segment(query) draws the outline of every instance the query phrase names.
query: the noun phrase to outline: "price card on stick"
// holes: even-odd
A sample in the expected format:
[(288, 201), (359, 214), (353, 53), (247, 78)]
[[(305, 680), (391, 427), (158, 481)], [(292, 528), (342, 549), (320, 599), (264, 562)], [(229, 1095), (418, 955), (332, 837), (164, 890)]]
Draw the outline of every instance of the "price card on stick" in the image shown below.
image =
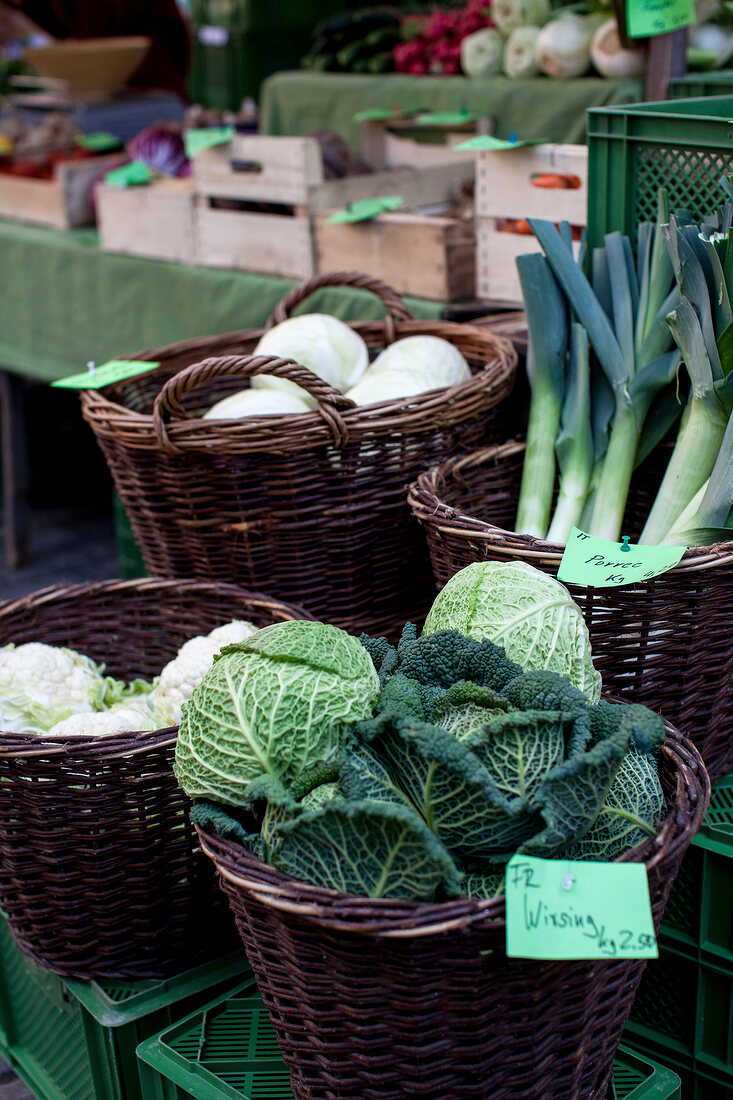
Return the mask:
[(52, 387), (76, 389), (99, 389), (117, 382), (140, 375), (159, 366), (159, 362), (124, 360), (111, 360), (97, 367), (95, 363), (88, 363), (86, 371), (51, 382)]
[(645, 959), (658, 957), (646, 866), (641, 863), (605, 863), (545, 859), (516, 855), (508, 863), (506, 871), (506, 952), (509, 957), (551, 960), (602, 959)]
[(655, 36), (672, 32), (693, 24), (697, 21), (694, 0), (627, 0), (627, 26), (629, 37), (636, 38)]
[(663, 573), (677, 565), (685, 552), (685, 547), (663, 546), (644, 546), (632, 544), (626, 535), (620, 543), (597, 538), (573, 527), (559, 567), (558, 578), (561, 582), (591, 587), (617, 587), (648, 580)]

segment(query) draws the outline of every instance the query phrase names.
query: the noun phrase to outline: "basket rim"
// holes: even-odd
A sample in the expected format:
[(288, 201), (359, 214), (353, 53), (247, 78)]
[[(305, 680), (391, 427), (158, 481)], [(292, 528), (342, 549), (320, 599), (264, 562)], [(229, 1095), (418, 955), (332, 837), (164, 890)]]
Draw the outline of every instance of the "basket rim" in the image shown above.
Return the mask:
[[(270, 908), (317, 924), (328, 932), (347, 932), (382, 939), (401, 939), (442, 934), (466, 929), (483, 922), (500, 932), (506, 928), (504, 895), (489, 899), (464, 898), (440, 902), (429, 902), (382, 898), (372, 899), (338, 892), (301, 881), (266, 864), (233, 841), (225, 839), (196, 825), (200, 847), (214, 863), (220, 876), (228, 882), (251, 895), (257, 902)], [(668, 813), (655, 836), (649, 838), (613, 862), (643, 862), (648, 870), (657, 864), (675, 836), (686, 833), (694, 835), (703, 819), (710, 799), (711, 783), (700, 754), (693, 744), (669, 723), (665, 723), (667, 735), (661, 749), (671, 768), (675, 791), (675, 801), (668, 800)], [(683, 797), (689, 805), (687, 821), (680, 823), (679, 817), (683, 810)]]
[[(512, 440), (450, 459), (426, 469), (409, 487), (407, 499), (413, 513), (420, 522), (429, 524), (442, 534), (465, 537), (490, 543), (495, 552), (511, 558), (517, 556), (540, 560), (558, 568), (565, 548), (560, 544), (507, 529), (478, 518), (451, 506), (441, 497), (440, 488), (442, 483), (488, 461), (514, 456), (525, 450), (524, 440)], [(689, 574), (698, 570), (733, 565), (733, 539), (703, 547), (687, 547), (680, 562), (662, 576), (652, 579), (658, 581), (669, 575)]]
[[(15, 614), (25, 608), (35, 610), (71, 600), (92, 596), (123, 595), (127, 592), (147, 594), (174, 593), (178, 595), (197, 592), (203, 595), (234, 597), (240, 606), (245, 603), (263, 610), (276, 609), (288, 614), (295, 612), (305, 620), (314, 621), (314, 617), (304, 608), (244, 588), (232, 583), (183, 578), (179, 579), (149, 576), (141, 578), (118, 579), (49, 586), (21, 596), (0, 601), (0, 631), (5, 616)], [(88, 760), (110, 760), (137, 755), (175, 745), (178, 732), (178, 724), (147, 731), (123, 731), (113, 734), (100, 735), (82, 734), (77, 736), (44, 734), (40, 735), (11, 733), (0, 728), (0, 759), (58, 756), (64, 755), (78, 759), (82, 757)]]
[[(405, 335), (439, 335), (448, 340), (453, 336), (474, 340), (485, 348), (485, 358), (481, 369), (464, 382), (404, 398), (339, 410), (350, 436), (373, 435), (381, 431), (391, 433), (404, 427), (420, 431), (422, 419), (436, 409), (449, 414), (446, 422), (462, 419), (462, 402), (484, 394), (487, 402), (493, 402), (502, 384), (513, 383), (519, 356), (511, 339), (480, 326), (439, 320), (413, 320), (388, 323), (384, 321), (344, 322), (359, 333), (385, 332), (385, 344)], [(300, 447), (307, 436), (313, 437), (313, 443), (328, 442), (333, 437), (316, 410), (308, 413), (250, 417), (238, 420), (214, 421), (193, 417), (171, 422), (168, 431), (172, 444), (196, 445), (209, 449), (212, 435), (216, 431), (221, 445), (229, 441), (242, 443), (263, 435), (265, 430), (272, 437), (274, 428), (299, 429)], [(107, 421), (110, 417), (137, 427), (153, 426), (153, 414), (134, 411), (109, 395), (118, 388), (118, 383), (98, 390), (84, 390), (79, 393), (85, 416), (96, 421)], [(184, 353), (186, 343), (180, 343), (172, 347), (122, 357), (136, 359), (143, 355), (158, 356), (162, 366), (145, 374), (148, 379), (165, 370), (164, 353), (168, 351), (168, 358)], [(210, 338), (216, 344), (226, 343), (226, 335)], [(197, 353), (201, 348), (202, 340), (191, 341)], [(264, 330), (242, 330), (253, 336)], [(277, 442), (270, 439), (270, 447), (277, 448)]]

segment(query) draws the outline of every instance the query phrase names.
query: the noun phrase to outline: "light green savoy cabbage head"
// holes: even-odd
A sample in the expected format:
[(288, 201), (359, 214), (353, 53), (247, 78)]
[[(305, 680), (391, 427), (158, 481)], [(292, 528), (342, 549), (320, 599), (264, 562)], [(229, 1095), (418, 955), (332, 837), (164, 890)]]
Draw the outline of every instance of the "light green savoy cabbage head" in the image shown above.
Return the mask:
[(333, 626), (317, 622), (293, 621), (270, 625), (242, 642), (224, 649), (184, 707), (176, 751), (175, 773), (181, 787), (192, 798), (210, 798), (222, 804), (246, 806), (248, 785), (262, 775), (272, 775), (287, 784), (313, 764), (328, 757), (337, 749), (343, 724), (370, 717), (379, 694), (379, 683), (371, 658), (355, 637)]
[(580, 609), (560, 582), (524, 562), (475, 562), (455, 574), (436, 598), (426, 620), (423, 634), (431, 634), (444, 629), (453, 629), (475, 640), (488, 639), (505, 648), (507, 657), (530, 670), (548, 669), (567, 677), (594, 704), (600, 699), (601, 677), (592, 665), (590, 638)]

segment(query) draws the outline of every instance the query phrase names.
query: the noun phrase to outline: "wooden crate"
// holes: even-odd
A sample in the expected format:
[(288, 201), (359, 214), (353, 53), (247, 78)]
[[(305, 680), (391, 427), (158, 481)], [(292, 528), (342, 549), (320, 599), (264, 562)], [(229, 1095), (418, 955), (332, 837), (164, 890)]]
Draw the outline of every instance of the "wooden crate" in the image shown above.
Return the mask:
[[(517, 255), (541, 250), (534, 236), (500, 232), (496, 225), (503, 219), (545, 218), (557, 223), (567, 220), (572, 226), (583, 227), (587, 224), (587, 147), (550, 144), (526, 147), (509, 151), (479, 153), (476, 177), (477, 296), (482, 299), (508, 304), (522, 304), (522, 296), (515, 262)], [(532, 185), (532, 177), (548, 173), (577, 176), (581, 182), (577, 189), (542, 189)]]
[(455, 218), (397, 212), (383, 214), (371, 221), (351, 224), (329, 224), (327, 212), (316, 214), (314, 228), (318, 272), (352, 269), (377, 277), (401, 293), (448, 302), (473, 297), (475, 290), (475, 236), (473, 224)]
[[(375, 169), (401, 166), (420, 167), (454, 163), (460, 156), (453, 147), (474, 136), (492, 133), (493, 121), (486, 116), (472, 122), (457, 126), (421, 126), (411, 119), (379, 120), (365, 120), (360, 125), (360, 151), (365, 161)], [(417, 140), (420, 136), (429, 140)]]
[(193, 185), (190, 179), (162, 179), (147, 185), (121, 189), (107, 184), (101, 185), (97, 192), (97, 212), (101, 246), (104, 251), (121, 253), (188, 264), (196, 264), (194, 225)]
[(53, 178), (49, 180), (28, 178), (0, 173), (0, 217), (56, 228), (63, 229), (94, 223), (94, 213), (89, 201), (89, 190), (93, 181), (105, 168), (110, 169), (120, 163), (120, 154), (103, 157), (92, 157), (77, 161), (60, 162), (56, 164)]
[(416, 168), (397, 168), (333, 180), (324, 180), (320, 149), (315, 139), (236, 134), (231, 144), (202, 151), (193, 158), (193, 173), (196, 196), (196, 230), (199, 262), (206, 266), (229, 267), (306, 279), (317, 272), (312, 220), (318, 211), (340, 209), (360, 199), (391, 194), (402, 195), (406, 205), (412, 207), (446, 199), (452, 184), (474, 175), (474, 162), (457, 157), (454, 163)]

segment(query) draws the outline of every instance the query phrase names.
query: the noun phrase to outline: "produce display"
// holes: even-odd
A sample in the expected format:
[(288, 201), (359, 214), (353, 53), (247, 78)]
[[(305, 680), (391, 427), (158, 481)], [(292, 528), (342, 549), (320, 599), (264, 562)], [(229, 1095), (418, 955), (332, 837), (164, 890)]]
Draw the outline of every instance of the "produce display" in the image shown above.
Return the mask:
[(247, 639), (257, 629), (249, 622), (234, 621), (216, 628), (207, 635), (189, 639), (151, 683), (139, 678), (129, 683), (104, 675), (104, 666), (71, 649), (32, 642), (16, 646), (11, 642), (0, 649), (0, 732), (69, 738), (110, 735), (120, 732), (148, 731), (175, 725), (180, 722), (182, 708), (211, 666), (216, 655), (224, 646)]
[(84, 160), (97, 155), (93, 150), (85, 148), (79, 143), (76, 130), (68, 115), (62, 112), (49, 112), (41, 123), (31, 125), (13, 113), (0, 119), (0, 173), (7, 173), (11, 175), (39, 179), (52, 179), (56, 164), (72, 161)]
[[(573, 525), (612, 542), (620, 536), (632, 472), (665, 440), (679, 418), (680, 426), (665, 477), (640, 537), (641, 544), (704, 545), (728, 538), (733, 491), (729, 474), (732, 430), (727, 427), (733, 406), (731, 340), (733, 314), (729, 297), (728, 231), (733, 217), (733, 202), (729, 199), (719, 215), (699, 226), (684, 212), (670, 216), (662, 193), (658, 224), (640, 224), (635, 261), (630, 240), (615, 232), (606, 236), (604, 247), (594, 250), (590, 282), (567, 248), (568, 229), (530, 218), (530, 225), (544, 251), (519, 257), (517, 263), (526, 304), (531, 347), (527, 365), (532, 395), (524, 470), (515, 530), (564, 544)], [(559, 488), (554, 514), (549, 522), (557, 466)], [(685, 401), (681, 364), (689, 376), (689, 395)]]
[(606, 860), (615, 858), (657, 831), (666, 810), (655, 757), (665, 733), (661, 719), (643, 706), (600, 701), (600, 678), (593, 668), (587, 631), (578, 609), (563, 586), (528, 565), (479, 563), (457, 574), (436, 599), (421, 635), (408, 623), (396, 648), (384, 638), (356, 637), (323, 623), (297, 622), (272, 625), (223, 651), (184, 707), (174, 766), (180, 785), (196, 803), (192, 817), (238, 839), (263, 860), (295, 877), (331, 889), (364, 896), (424, 899), (458, 896), (490, 897), (502, 888), (503, 866), (515, 851), (547, 857)]
[[(378, 355), (370, 365), (367, 345), (356, 331), (332, 316), (323, 314), (307, 314), (285, 320), (265, 333), (254, 350), (254, 355), (271, 355), (295, 360), (360, 406), (413, 396), (432, 390), (457, 385), (471, 377), (470, 368), (458, 349), (444, 339), (426, 335), (418, 335), (397, 340)], [(265, 374), (252, 377), (251, 388), (222, 399), (203, 414), (206, 419), (239, 418), (251, 415), (285, 415), (312, 411), (317, 405), (316, 399), (291, 380)]]

